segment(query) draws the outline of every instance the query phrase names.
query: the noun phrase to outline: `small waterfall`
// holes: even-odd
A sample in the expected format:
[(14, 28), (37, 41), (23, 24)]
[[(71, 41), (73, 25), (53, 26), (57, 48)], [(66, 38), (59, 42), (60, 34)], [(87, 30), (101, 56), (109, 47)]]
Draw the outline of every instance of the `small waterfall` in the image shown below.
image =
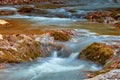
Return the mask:
[(52, 56), (52, 57), (56, 58), (58, 53), (57, 51), (53, 51)]
[(68, 57), (71, 59), (76, 59), (78, 57), (79, 53), (80, 52), (75, 52), (77, 53), (73, 53)]

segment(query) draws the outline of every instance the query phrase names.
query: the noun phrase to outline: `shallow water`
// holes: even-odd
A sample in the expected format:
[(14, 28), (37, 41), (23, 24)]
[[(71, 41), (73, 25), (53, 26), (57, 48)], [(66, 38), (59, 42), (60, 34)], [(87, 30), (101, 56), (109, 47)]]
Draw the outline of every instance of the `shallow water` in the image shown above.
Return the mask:
[(0, 71), (1, 77), (0, 75), (0, 80), (57, 80), (55, 79), (60, 80), (80, 80), (86, 77), (87, 76), (84, 76), (86, 73), (82, 71), (92, 71), (101, 69), (102, 68), (97, 65), (91, 62), (84, 61), (82, 60), (77, 60), (75, 57), (74, 59), (70, 57), (66, 58), (52, 57), (54, 56), (46, 58), (41, 58), (36, 61), (30, 63), (26, 63), (13, 65), (11, 64), (12, 67), (7, 69), (1, 70)]
[[(83, 49), (88, 45), (94, 42), (103, 42), (107, 41), (111, 43), (115, 41), (120, 41), (120, 36), (112, 36), (106, 35), (100, 36), (95, 34), (97, 33), (93, 33), (86, 30), (81, 30), (75, 29), (76, 34), (81, 34), (73, 37), (76, 41), (70, 40), (72, 41), (64, 42), (59, 42), (59, 44), (63, 44), (64, 46), (62, 50), (63, 51), (56, 52), (58, 51), (53, 51), (51, 52), (51, 56), (44, 58), (39, 58), (35, 61), (18, 64), (9, 64), (7, 67), (7, 68), (0, 70), (0, 80), (57, 80), (82, 80), (86, 78), (87, 71), (94, 71), (102, 69), (102, 67), (92, 62), (82, 60), (78, 59), (77, 58), (79, 54), (79, 52)], [(64, 53), (60, 55), (62, 56), (57, 56), (59, 55), (59, 52), (63, 52)], [(67, 54), (68, 54), (68, 56), (64, 56)]]
[[(1, 19), (4, 19), (11, 23), (10, 24), (9, 26), (1, 26), (0, 29), (0, 33), (3, 34), (11, 34), (16, 33), (16, 34), (20, 33), (31, 34), (40, 34), (46, 32), (46, 30), (61, 29), (72, 29), (76, 32), (77, 36), (76, 34), (73, 38), (74, 39), (67, 42), (59, 42), (59, 44), (63, 44), (64, 46), (62, 50), (63, 50), (61, 55), (59, 57), (59, 52), (53, 51), (51, 56), (46, 58), (40, 58), (35, 61), (18, 64), (9, 64), (8, 63), (7, 68), (3, 69), (0, 70), (0, 80), (81, 80), (85, 78), (86, 71), (94, 71), (102, 69), (101, 67), (96, 64), (92, 62), (85, 61), (78, 59), (77, 58), (78, 55), (81, 50), (82, 50), (88, 45), (94, 42), (105, 42), (106, 40), (111, 42), (115, 40), (116, 41), (120, 41), (120, 30), (115, 28), (114, 27), (114, 26), (110, 24), (90, 23), (83, 19), (79, 19), (61, 18), (52, 18), (37, 16), (30, 16), (15, 14), (17, 15), (9, 16), (0, 16)], [(13, 8), (9, 8), (15, 10), (17, 10)], [(76, 7), (70, 7), (73, 8), (78, 8)], [(87, 5), (86, 8), (87, 9), (88, 9)], [(3, 8), (7, 8), (9, 7), (5, 7)], [(67, 53), (67, 57), (66, 55)]]

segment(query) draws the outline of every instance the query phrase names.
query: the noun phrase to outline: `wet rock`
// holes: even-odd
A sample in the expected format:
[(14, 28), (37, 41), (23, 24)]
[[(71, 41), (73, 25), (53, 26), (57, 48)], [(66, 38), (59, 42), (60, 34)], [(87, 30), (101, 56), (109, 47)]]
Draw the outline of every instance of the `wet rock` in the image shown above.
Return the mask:
[(120, 14), (118, 14), (113, 17), (117, 20), (120, 20)]
[(4, 39), (0, 41), (0, 60), (1, 64), (3, 62), (11, 63), (15, 62), (16, 63), (28, 61), (31, 61), (37, 58), (38, 56), (39, 58), (41, 53), (40, 50), (40, 43), (34, 41), (34, 38), (32, 37), (21, 34), (17, 34), (19, 35), (6, 35), (2, 38)]
[(48, 57), (52, 55), (53, 51), (57, 51), (57, 52), (61, 50), (62, 46), (58, 44), (41, 44), (40, 47), (41, 50), (40, 50), (42, 54), (41, 53), (41, 57)]
[(24, 6), (19, 9), (18, 10), (19, 13), (30, 13), (35, 9), (31, 6)]
[(120, 30), (120, 22), (118, 22), (114, 24), (116, 28), (119, 28)]
[(105, 65), (105, 64), (109, 58), (110, 59), (114, 54), (114, 53), (112, 49), (110, 47), (103, 43), (94, 43), (90, 45), (80, 53), (78, 58), (92, 61), (101, 65)]
[(104, 65), (104, 69), (120, 69), (120, 44), (116, 44), (109, 46), (114, 50), (115, 54), (115, 56), (114, 56)]
[(108, 23), (106, 24), (110, 23), (114, 24), (115, 22), (120, 20), (120, 13), (119, 15), (120, 11), (120, 8), (112, 8), (114, 9), (109, 9), (102, 11), (97, 11), (89, 12), (86, 17), (89, 21), (103, 23)]
[(67, 18), (71, 17), (71, 13), (67, 12), (60, 12), (62, 13), (58, 13), (56, 14), (55, 12), (55, 16), (61, 18)]
[(64, 4), (64, 1), (63, 1), (57, 0), (59, 1), (52, 1), (53, 4)]
[(4, 15), (13, 15), (17, 12), (10, 10), (0, 10), (0, 14), (1, 16)]
[(120, 8), (117, 8), (113, 9), (108, 9), (110, 10), (107, 10), (111, 12), (110, 16), (117, 20), (119, 16), (120, 10)]
[(1, 33), (0, 35), (0, 40), (2, 40), (3, 39), (3, 35)]
[(118, 58), (113, 60), (112, 60), (109, 62), (105, 64), (104, 69), (111, 69), (109, 70), (116, 69), (120, 69), (120, 59)]
[[(37, 59), (39, 57), (47, 57), (52, 55), (50, 54), (54, 52), (52, 51), (60, 51), (62, 48), (63, 47), (59, 44), (55, 43), (53, 36), (52, 36), (48, 33), (40, 35), (29, 35), (21, 34), (5, 35), (0, 35), (0, 63), (5, 63), (3, 62), (10, 63), (18, 63), (22, 62), (31, 61)], [(65, 34), (63, 35), (62, 33), (62, 40), (65, 39), (63, 38)]]
[(66, 11), (73, 13), (77, 12), (77, 10), (73, 9), (69, 9)]
[(35, 4), (35, 7), (41, 9), (52, 9), (61, 8), (62, 6), (54, 4), (50, 4), (52, 3), (48, 4)]
[(48, 13), (50, 12), (45, 9), (35, 9), (31, 12), (34, 14), (39, 15), (43, 15), (43, 16), (47, 14), (50, 14)]
[(89, 21), (96, 22), (110, 24), (108, 23), (112, 24), (110, 23), (114, 24), (116, 21), (115, 16), (117, 15), (115, 13), (109, 10), (105, 11), (99, 11), (89, 12), (86, 17)]
[(53, 31), (53, 33), (52, 31), (50, 35), (54, 37), (54, 40), (63, 41), (68, 41), (70, 39), (70, 35), (66, 34), (67, 33), (57, 31)]
[(0, 27), (6, 28), (10, 26), (11, 25), (8, 21), (1, 19), (0, 20)]
[(83, 79), (86, 80), (119, 80), (120, 78), (120, 69), (114, 69), (116, 70), (112, 70), (106, 73), (102, 74), (99, 75), (89, 79)]

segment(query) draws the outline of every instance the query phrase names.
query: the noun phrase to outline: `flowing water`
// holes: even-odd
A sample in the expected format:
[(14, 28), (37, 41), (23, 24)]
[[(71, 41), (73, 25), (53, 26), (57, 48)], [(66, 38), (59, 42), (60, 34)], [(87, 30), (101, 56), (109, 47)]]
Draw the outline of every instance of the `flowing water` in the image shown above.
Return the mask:
[(1, 73), (0, 80), (57, 80), (55, 79), (60, 80), (80, 80), (86, 77), (83, 75), (86, 73), (82, 71), (92, 71), (101, 69), (102, 68), (95, 64), (94, 63), (81, 60), (77, 60), (75, 55), (77, 54), (76, 52), (74, 55), (72, 54), (74, 57), (74, 58), (70, 56), (71, 57), (66, 58), (62, 58), (54, 56), (56, 55), (56, 52), (53, 56), (46, 58), (40, 58), (36, 61), (29, 63), (25, 63), (17, 65), (16, 64), (14, 65), (11, 64), (11, 68), (5, 69), (6, 70), (1, 70), (0, 73)]
[[(75, 29), (73, 30), (77, 33), (76, 34), (70, 41), (66, 42), (59, 42), (59, 44), (63, 44), (64, 46), (61, 51), (59, 52), (57, 51), (51, 51), (51, 56), (44, 58), (39, 58), (36, 60), (31, 62), (27, 62), (19, 64), (5, 64), (6, 66), (6, 68), (0, 70), (0, 80), (82, 80), (87, 77), (84, 75), (88, 72), (86, 71), (94, 71), (102, 69), (102, 67), (92, 62), (82, 60), (78, 59), (77, 58), (81, 50), (85, 48), (88, 45), (94, 42), (116, 41), (120, 41), (120, 30), (113, 27), (113, 25), (104, 24), (94, 23), (90, 23), (85, 20), (86, 19), (67, 18), (60, 18), (56, 17), (52, 18), (40, 16), (32, 16), (16, 14), (15, 15), (9, 16), (0, 16), (1, 19), (4, 19), (11, 23), (12, 24), (8, 27), (1, 27), (0, 32), (0, 33), (5, 34), (21, 33), (30, 34), (41, 34), (42, 32), (43, 31), (49, 29)], [(10, 9), (17, 10), (16, 9), (11, 7), (10, 8)], [(79, 12), (83, 12), (83, 10), (79, 10)], [(5, 7), (4, 6), (5, 9), (10, 7)], [(60, 52), (63, 54), (59, 55)]]

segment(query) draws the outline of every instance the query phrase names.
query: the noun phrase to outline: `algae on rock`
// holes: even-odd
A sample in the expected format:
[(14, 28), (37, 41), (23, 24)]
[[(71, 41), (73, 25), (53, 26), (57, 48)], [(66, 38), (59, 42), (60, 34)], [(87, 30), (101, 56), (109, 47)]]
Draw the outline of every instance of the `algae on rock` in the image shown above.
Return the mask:
[(92, 61), (99, 64), (100, 65), (104, 65), (107, 61), (109, 59), (114, 55), (114, 53), (112, 49), (110, 47), (103, 43), (95, 43), (97, 42), (94, 43), (90, 45), (79, 54), (79, 58)]
[(54, 38), (54, 40), (63, 41), (68, 41), (70, 39), (70, 35), (67, 34), (63, 32), (53, 31), (52, 33), (51, 31), (51, 36), (55, 37)]

